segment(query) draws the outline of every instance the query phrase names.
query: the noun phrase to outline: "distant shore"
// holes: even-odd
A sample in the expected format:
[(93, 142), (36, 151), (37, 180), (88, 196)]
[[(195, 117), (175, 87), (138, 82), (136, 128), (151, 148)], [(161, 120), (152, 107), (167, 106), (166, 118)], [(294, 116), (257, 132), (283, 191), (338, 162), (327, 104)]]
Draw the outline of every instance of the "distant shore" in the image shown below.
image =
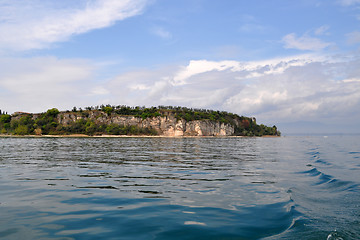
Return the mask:
[[(12, 135), (0, 134), (0, 138), (243, 138), (247, 136), (176, 136), (156, 135), (94, 135), (92, 136), (84, 134), (80, 134), (58, 135)], [(250, 136), (253, 137), (261, 137), (268, 138), (279, 137), (281, 136), (265, 135), (263, 136)]]
[(194, 109), (183, 107), (162, 106), (149, 108), (143, 107), (137, 107), (102, 105), (103, 106), (88, 107), (84, 110), (75, 108), (71, 111), (60, 111), (55, 108), (49, 109), (45, 112), (41, 113), (35, 113), (17, 112), (11, 115), (0, 113), (0, 133), (4, 135), (32, 137), (91, 137), (164, 137), (177, 137), (178, 134), (185, 137), (192, 136), (214, 136), (218, 137), (227, 136), (248, 136), (281, 135), (276, 126), (269, 127), (262, 124), (257, 124), (255, 117), (247, 117), (223, 111), (223, 112), (204, 109)]

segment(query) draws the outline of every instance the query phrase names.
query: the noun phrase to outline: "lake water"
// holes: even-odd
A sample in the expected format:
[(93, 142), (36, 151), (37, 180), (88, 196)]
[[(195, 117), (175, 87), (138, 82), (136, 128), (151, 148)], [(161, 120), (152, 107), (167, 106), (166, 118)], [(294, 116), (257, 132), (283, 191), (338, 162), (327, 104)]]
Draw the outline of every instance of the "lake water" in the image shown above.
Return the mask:
[(360, 239), (360, 136), (317, 136), (313, 137), (248, 138), (0, 138), (0, 239), (197, 239), (320, 239), (337, 240)]

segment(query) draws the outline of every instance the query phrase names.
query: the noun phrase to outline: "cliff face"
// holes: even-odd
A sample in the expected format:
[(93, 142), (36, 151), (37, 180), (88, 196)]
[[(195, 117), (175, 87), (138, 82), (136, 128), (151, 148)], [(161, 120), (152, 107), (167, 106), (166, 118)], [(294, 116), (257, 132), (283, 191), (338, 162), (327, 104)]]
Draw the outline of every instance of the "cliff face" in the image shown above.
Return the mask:
[(0, 120), (0, 133), (14, 135), (57, 135), (84, 134), (89, 136), (106, 134), (113, 135), (149, 135), (172, 136), (260, 136), (268, 135), (281, 136), (275, 125), (271, 127), (256, 123), (256, 119), (222, 111), (223, 112), (204, 109), (192, 109), (181, 107), (162, 106), (149, 108), (141, 107), (137, 107), (102, 105), (103, 106), (89, 107), (84, 110), (75, 108), (71, 111), (65, 111), (61, 112), (55, 108), (49, 109), (45, 112), (41, 113), (27, 113), (19, 112), (12, 115), (2, 114)]
[(172, 137), (177, 136), (229, 136), (234, 134), (235, 130), (231, 124), (227, 124), (216, 121), (204, 120), (187, 121), (183, 119), (177, 120), (173, 114), (169, 114), (165, 116), (158, 116), (144, 119), (140, 117), (113, 114), (109, 115), (100, 111), (90, 111), (85, 114), (70, 112), (60, 112), (57, 117), (58, 123), (67, 126), (81, 119), (93, 121), (96, 124), (105, 124), (107, 125), (114, 124), (122, 126), (135, 126), (141, 128), (153, 128), (159, 135)]

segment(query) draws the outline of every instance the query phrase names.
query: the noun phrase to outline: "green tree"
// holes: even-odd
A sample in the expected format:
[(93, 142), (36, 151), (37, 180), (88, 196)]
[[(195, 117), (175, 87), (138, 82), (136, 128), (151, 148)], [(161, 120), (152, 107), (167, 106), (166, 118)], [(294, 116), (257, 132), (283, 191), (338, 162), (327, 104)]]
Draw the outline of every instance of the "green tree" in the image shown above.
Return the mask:
[(54, 108), (47, 110), (46, 115), (47, 116), (56, 118), (59, 113), (59, 110), (57, 108)]
[(11, 128), (11, 124), (9, 123), (4, 123), (3, 127), (4, 125), (4, 129), (10, 130), (9, 129)]
[(92, 121), (87, 121), (86, 125), (84, 126), (86, 127), (85, 130), (86, 134), (91, 135), (95, 134), (97, 130), (97, 128), (96, 124)]
[(16, 128), (14, 132), (16, 135), (25, 135), (29, 134), (28, 127), (24, 125), (20, 125), (17, 127)]
[(4, 114), (0, 116), (0, 123), (10, 123), (11, 119), (11, 115), (5, 114)]
[(105, 106), (102, 108), (102, 112), (103, 111), (109, 116), (110, 116), (114, 109), (112, 108), (114, 107), (109, 106)]
[(114, 135), (118, 135), (122, 134), (122, 130), (120, 126), (115, 124), (111, 124), (106, 127), (106, 132), (109, 134)]

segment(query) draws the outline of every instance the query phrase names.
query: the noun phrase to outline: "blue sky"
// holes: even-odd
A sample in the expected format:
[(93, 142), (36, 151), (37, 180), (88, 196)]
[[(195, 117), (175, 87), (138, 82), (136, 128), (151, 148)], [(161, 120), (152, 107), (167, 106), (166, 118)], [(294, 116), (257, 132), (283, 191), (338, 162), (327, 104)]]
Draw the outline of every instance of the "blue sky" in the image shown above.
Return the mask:
[(53, 107), (63, 110), (102, 104), (141, 106), (176, 105), (230, 111), (241, 115), (257, 117), (258, 122), (271, 125), (276, 124), (286, 132), (360, 132), (360, 0), (301, 0), (297, 1), (275, 0), (271, 1), (259, 0), (252, 1), (232, 0), (183, 0), (179, 1), (159, 0), (0, 0), (0, 109), (11, 113), (16, 111), (41, 112)]

